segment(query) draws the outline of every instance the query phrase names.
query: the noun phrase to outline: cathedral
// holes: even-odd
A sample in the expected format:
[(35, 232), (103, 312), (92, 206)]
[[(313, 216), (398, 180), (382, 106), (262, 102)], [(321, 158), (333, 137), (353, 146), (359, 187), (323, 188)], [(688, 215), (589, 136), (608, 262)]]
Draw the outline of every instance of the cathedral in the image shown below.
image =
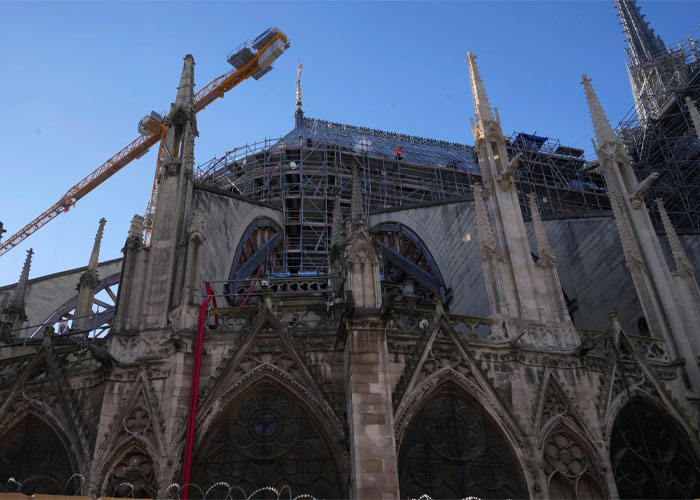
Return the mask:
[(636, 118), (613, 128), (589, 78), (583, 75), (579, 97), (588, 103), (597, 160), (586, 160), (581, 150), (524, 131), (506, 136), (473, 53), (467, 59), (473, 101), (472, 146), (305, 117), (299, 85), (293, 129), (281, 138), (236, 148), (207, 162), (195, 164), (196, 112), (193, 56), (186, 55), (160, 158), (156, 209), (152, 221), (134, 215), (119, 260), (99, 261), (100, 244), (106, 221), (101, 219), (87, 266), (29, 280), (31, 249), (16, 284), (0, 288), (0, 492), (98, 497), (181, 498), (453, 499), (458, 498), (700, 498), (700, 289), (695, 275), (700, 266), (700, 47), (696, 42), (670, 49), (647, 25), (634, 0), (615, 0), (626, 35)]

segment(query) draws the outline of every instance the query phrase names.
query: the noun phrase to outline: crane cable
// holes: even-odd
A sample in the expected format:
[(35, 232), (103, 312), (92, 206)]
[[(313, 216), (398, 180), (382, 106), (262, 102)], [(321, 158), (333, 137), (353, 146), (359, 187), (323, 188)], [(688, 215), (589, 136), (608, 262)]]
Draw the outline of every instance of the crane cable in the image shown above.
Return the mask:
[(65, 230), (67, 225), (67, 220), (69, 212), (67, 209), (64, 213), (66, 215), (63, 218), (58, 234), (56, 238), (56, 243), (53, 256), (51, 261), (50, 274), (54, 274), (58, 260), (60, 249), (65, 234)]

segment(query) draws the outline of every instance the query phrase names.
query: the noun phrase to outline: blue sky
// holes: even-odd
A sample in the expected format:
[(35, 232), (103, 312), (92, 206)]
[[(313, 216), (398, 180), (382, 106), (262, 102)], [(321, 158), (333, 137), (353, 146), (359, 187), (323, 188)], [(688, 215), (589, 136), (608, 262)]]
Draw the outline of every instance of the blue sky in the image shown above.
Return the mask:
[[(612, 0), (579, 2), (281, 2), (49, 2), (0, 2), (0, 94), (5, 98), (0, 120), (0, 167), (2, 174), (1, 217), (9, 236), (60, 198), (65, 191), (136, 137), (137, 120), (152, 109), (167, 110), (175, 96), (184, 54), (193, 53), (198, 88), (229, 70), (225, 56), (242, 41), (275, 24), (288, 34), (292, 45), (263, 80), (248, 80), (198, 115), (199, 133), (195, 151), (196, 163), (202, 163), (231, 148), (268, 137), (279, 137), (292, 128), (297, 61), (303, 60), (303, 103), (308, 116), (409, 134), (473, 144), (468, 121), (473, 114), (465, 59), (468, 49), (476, 53), (492, 105), (498, 106), (506, 135), (517, 129), (557, 138), (565, 144), (585, 148), (590, 155), (591, 127), (580, 82), (582, 72), (589, 75), (612, 122), (619, 118), (633, 105), (625, 65), (624, 40)], [(16, 248), (0, 258), (0, 285), (16, 282), (27, 248), (36, 250), (30, 278), (86, 265), (100, 216), (107, 219), (100, 259), (118, 258), (133, 214), (143, 212), (150, 195), (155, 163), (154, 151), (134, 162)], [(668, 44), (689, 35), (700, 21), (700, 2), (639, 2), (652, 26)]]

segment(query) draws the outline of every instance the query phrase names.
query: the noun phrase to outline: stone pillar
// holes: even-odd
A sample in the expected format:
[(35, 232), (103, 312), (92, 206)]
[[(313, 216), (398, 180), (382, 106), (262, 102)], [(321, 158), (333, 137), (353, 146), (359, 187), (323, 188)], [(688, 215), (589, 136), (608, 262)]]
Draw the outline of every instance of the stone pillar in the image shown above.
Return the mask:
[[(469, 51), (468, 58), (476, 120), (472, 120), (472, 127), (484, 188), (475, 188), (475, 204), (484, 272), (493, 318), (503, 321), (492, 331), (493, 337), (519, 338), (521, 342), (542, 346), (570, 347), (579, 344), (578, 335), (565, 308), (565, 302), (553, 261), (555, 256), (548, 246), (542, 225), (536, 228), (537, 243), (542, 246), (544, 261), (535, 265), (531, 250), (514, 181), (514, 174), (518, 165), (519, 155), (509, 160), (506, 144), (497, 110), (492, 111), (474, 55)], [(522, 337), (524, 323), (528, 323), (528, 329), (539, 334)]]
[(182, 280), (184, 255), (182, 246), (186, 243), (186, 233), (185, 222), (191, 198), (194, 157), (194, 140), (197, 135), (196, 118), (194, 107), (194, 61), (191, 55), (186, 55), (176, 100), (172, 105), (167, 120), (167, 131), (164, 141), (164, 155), (159, 165), (159, 183), (153, 225), (143, 300), (142, 328), (166, 327), (168, 323), (168, 312), (180, 302), (182, 289), (176, 285)]
[(631, 276), (648, 325), (653, 336), (665, 339), (671, 359), (684, 358), (686, 362), (682, 372), (686, 386), (692, 392), (689, 396), (697, 400), (700, 390), (700, 370), (698, 366), (698, 352), (695, 337), (697, 333), (697, 318), (682, 304), (692, 304), (697, 300), (688, 291), (674, 282), (642, 196), (658, 175), (654, 174), (638, 182), (623, 144), (615, 134), (592, 87), (590, 79), (583, 75), (583, 85), (597, 141), (594, 145), (600, 164), (599, 168), (606, 181), (627, 267)]
[(199, 208), (191, 211), (187, 227), (188, 240), (186, 248), (186, 255), (182, 272), (182, 285), (181, 300), (174, 313), (172, 321), (179, 329), (195, 329), (196, 325), (200, 301), (200, 292), (202, 288), (200, 280), (202, 246), (205, 239), (204, 233), (205, 229), (204, 214)]
[(33, 249), (27, 250), (27, 255), (13, 297), (8, 306), (3, 309), (0, 324), (0, 339), (6, 342), (11, 342), (13, 338), (22, 337), (20, 330), (27, 319), (25, 310), (26, 304), (26, 295), (28, 282), (28, 278), (33, 254)]
[(76, 330), (81, 330), (90, 328), (92, 319), (92, 307), (96, 289), (99, 284), (99, 277), (97, 273), (100, 245), (106, 220), (103, 218), (99, 220), (99, 225), (87, 270), (81, 276), (77, 288), (79, 292), (78, 302), (75, 311), (75, 318), (72, 324), (72, 328)]
[(372, 499), (399, 499), (397, 454), (394, 430), (392, 399), (392, 390), (389, 371), (389, 361), (385, 328), (378, 314), (355, 315), (347, 324), (348, 331), (345, 354), (346, 364), (346, 388), (351, 445), (352, 487), (351, 498)]
[(113, 331), (121, 331), (133, 329), (137, 329), (140, 310), (140, 299), (138, 291), (142, 288), (138, 278), (143, 273), (142, 260), (143, 243), (142, 238), (144, 223), (144, 218), (139, 215), (134, 215), (126, 241), (122, 250), (123, 254), (122, 268), (117, 302), (113, 327)]

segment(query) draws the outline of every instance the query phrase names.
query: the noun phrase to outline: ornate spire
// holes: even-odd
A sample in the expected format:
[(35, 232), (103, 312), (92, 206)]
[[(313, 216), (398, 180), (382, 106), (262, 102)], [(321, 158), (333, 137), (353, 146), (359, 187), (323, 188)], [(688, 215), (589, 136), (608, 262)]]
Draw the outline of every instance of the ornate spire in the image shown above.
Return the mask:
[(335, 192), (332, 220), (331, 235), (331, 248), (339, 247), (342, 246), (344, 240), (342, 224), (343, 224), (341, 208), (340, 195), (338, 191)]
[(686, 254), (684, 249), (666, 211), (661, 198), (657, 198), (655, 202), (657, 206), (672, 253), (677, 273), (683, 276), (691, 276), (695, 274), (694, 268)]
[(30, 271), (32, 257), (34, 252), (31, 247), (27, 252), (27, 254), (14, 295), (13, 299), (11, 303), (14, 306), (23, 308), (25, 303), (26, 290), (27, 288), (29, 271)]
[[(690, 113), (691, 119), (693, 123), (697, 137), (700, 139), (700, 114), (697, 108), (693, 102), (690, 97), (686, 96), (685, 101)], [(1, 231), (1, 224), (0, 226), (0, 233)]]
[(357, 225), (364, 224), (364, 218), (365, 218), (362, 194), (362, 189), (360, 184), (359, 177), (356, 166), (353, 166), (352, 173), (351, 211), (351, 217), (352, 223)]
[(538, 255), (538, 264), (544, 267), (556, 266), (556, 258), (548, 240), (540, 215), (537, 204), (536, 197), (534, 193), (527, 194), (529, 202), (534, 232)]
[(588, 103), (589, 111), (593, 124), (599, 148), (610, 142), (617, 142), (617, 138), (605, 114), (597, 96), (591, 84), (591, 80), (584, 74), (581, 82), (584, 87), (585, 92)]
[(100, 247), (106, 220), (105, 218), (100, 218), (99, 225), (97, 233), (95, 237), (94, 245), (92, 251), (88, 266), (88, 270), (96, 271), (98, 263)]
[(482, 258), (500, 255), (493, 232), (483, 196), (483, 190), (480, 184), (474, 184), (474, 194), (475, 208), (477, 220), (477, 228), (481, 254)]
[(469, 68), (471, 80), (471, 84), (475, 113), (478, 120), (494, 121), (494, 119), (485, 89), (476, 60), (476, 56), (469, 50), (467, 62), (469, 63)]
[(631, 64), (636, 65), (650, 61), (655, 57), (662, 53), (666, 52), (666, 46), (659, 36), (656, 36), (645, 20), (635, 0), (616, 0), (615, 3), (621, 23), (624, 29), (629, 47), (627, 51)]

